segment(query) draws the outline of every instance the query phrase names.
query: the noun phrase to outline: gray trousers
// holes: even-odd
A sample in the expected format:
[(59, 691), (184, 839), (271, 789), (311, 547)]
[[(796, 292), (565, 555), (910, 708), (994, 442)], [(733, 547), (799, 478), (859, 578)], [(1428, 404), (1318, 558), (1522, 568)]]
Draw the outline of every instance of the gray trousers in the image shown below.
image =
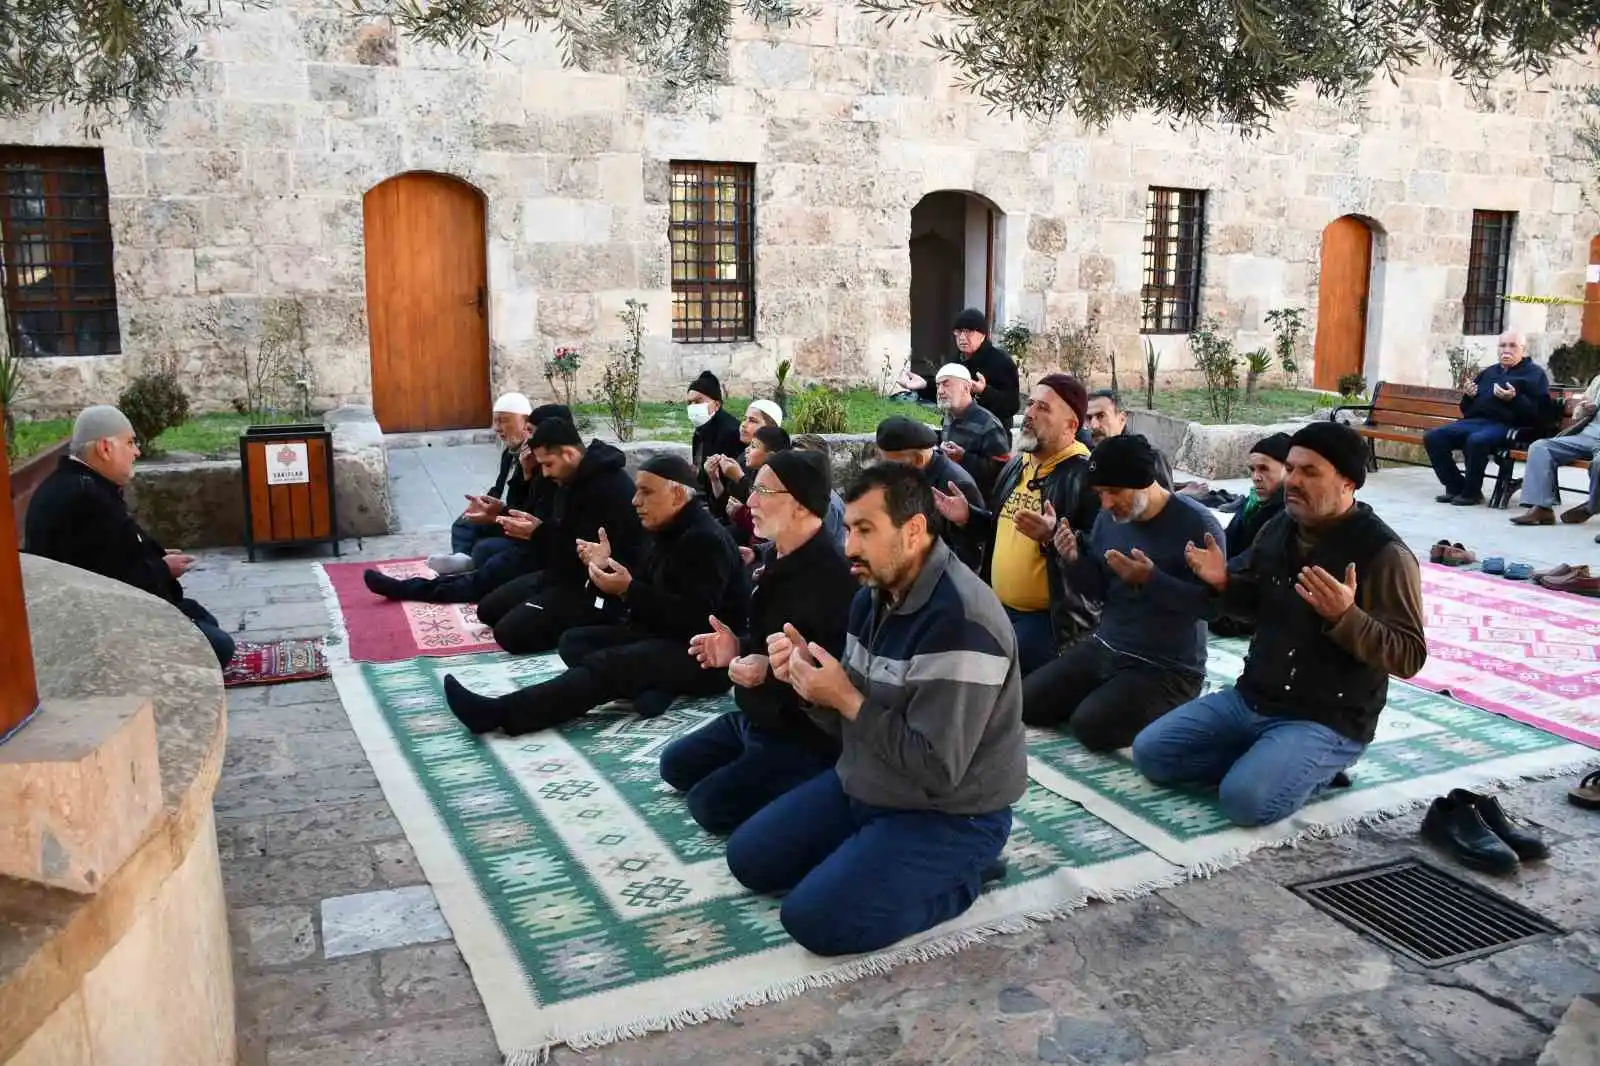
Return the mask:
[(1582, 459), (1590, 459), (1588, 507), (1592, 511), (1600, 512), (1600, 461), (1595, 461), (1600, 445), (1600, 431), (1592, 424), (1582, 434), (1538, 440), (1529, 446), (1521, 495), (1523, 506), (1557, 507), (1560, 503), (1557, 488), (1558, 467)]

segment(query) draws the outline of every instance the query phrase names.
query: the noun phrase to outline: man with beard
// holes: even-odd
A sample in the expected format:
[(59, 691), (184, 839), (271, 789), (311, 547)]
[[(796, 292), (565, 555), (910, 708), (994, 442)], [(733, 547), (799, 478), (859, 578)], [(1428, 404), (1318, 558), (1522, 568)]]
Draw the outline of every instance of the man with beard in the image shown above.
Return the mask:
[(1088, 450), (1076, 437), (1087, 405), (1084, 386), (1071, 375), (1051, 374), (1041, 379), (1031, 392), (1019, 439), (1019, 452), (1003, 467), (985, 509), (974, 509), (954, 485), (935, 489), (934, 498), (940, 514), (957, 527), (972, 527), (985, 544), (984, 573), (1014, 625), (1024, 677), (1054, 658), (1058, 648), (1073, 643), (1095, 627), (1099, 605), (1072, 590), (1057, 562), (1052, 539), (1059, 517), (1065, 517), (1074, 529), (1091, 529), (1099, 504), (1087, 484)]
[(1088, 537), (1059, 520), (1052, 535), (1071, 587), (1104, 606), (1095, 632), (1028, 677), (1024, 685), (1024, 721), (1032, 726), (1066, 726), (1090, 751), (1112, 751), (1127, 746), (1143, 727), (1201, 692), (1205, 674), (1207, 634), (1203, 616), (1212, 613), (1209, 589), (1191, 573), (1186, 563), (1186, 545), (1222, 534), (1217, 520), (1201, 504), (1163, 488), (1156, 481), (1156, 451), (1141, 435), (1123, 435), (1105, 439), (1090, 457), (1088, 479), (1099, 498), (1100, 512)]
[[(881, 461), (901, 463), (920, 471), (931, 486), (943, 488), (953, 484), (966, 496), (972, 507), (982, 508), (985, 500), (971, 474), (937, 448), (939, 442), (937, 432), (928, 424), (902, 416), (893, 416), (880, 423), (876, 430), (875, 443)], [(974, 570), (980, 566), (983, 546), (981, 533), (970, 524), (965, 528), (943, 523), (942, 535), (963, 562)]]
[(686, 795), (689, 811), (699, 825), (718, 836), (730, 833), (772, 800), (832, 767), (839, 754), (838, 739), (809, 718), (792, 686), (774, 675), (767, 654), (767, 639), (790, 623), (835, 656), (843, 654), (846, 622), (859, 584), (823, 524), (831, 493), (829, 461), (824, 454), (794, 450), (775, 453), (755, 475), (749, 506), (756, 535), (769, 543), (753, 575), (748, 626), (735, 630), (736, 622), (712, 616), (709, 629), (690, 640), (690, 651), (707, 671), (725, 671), (733, 683), (737, 709), (670, 743), (661, 754), (662, 779)]
[[(1509, 330), (1498, 337), (1498, 362), (1479, 372), (1466, 387), (1459, 403), (1462, 419), (1428, 430), (1423, 436), (1423, 445), (1444, 492), (1434, 500), (1462, 507), (1483, 504), (1482, 484), (1489, 459), (1506, 445), (1513, 429), (1537, 426), (1549, 393), (1549, 381), (1544, 369), (1528, 356), (1524, 334)], [(1458, 449), (1464, 454), (1465, 470), (1456, 467), (1453, 453)]]
[(777, 798), (738, 828), (728, 841), (727, 858), (732, 875), (752, 892), (784, 896), (779, 914), (783, 926), (800, 945), (828, 957), (877, 950), (962, 914), (978, 896), (985, 880), (1005, 875), (1000, 856), (1011, 827), (1011, 807), (1026, 789), (1027, 769), (1014, 634), (994, 595), (934, 534), (931, 490), (917, 472), (896, 463), (866, 467), (847, 490), (847, 554), (854, 572), (870, 586), (853, 600), (842, 661), (790, 623), (767, 643), (769, 669), (796, 690), (814, 720), (842, 744), (838, 765)]
[(512, 736), (560, 725), (612, 700), (651, 696), (647, 707), (634, 706), (643, 717), (659, 716), (677, 695), (708, 696), (727, 690), (726, 670), (704, 671), (687, 647), (700, 619), (718, 613), (742, 625), (747, 593), (737, 551), (727, 531), (707, 512), (696, 485), (696, 470), (676, 456), (657, 456), (640, 466), (632, 503), (649, 542), (637, 576), (613, 555), (606, 529), (600, 528), (598, 541), (578, 543), (577, 551), (598, 594), (620, 605), (625, 619), (617, 623), (573, 628), (559, 635), (558, 651), (569, 670), (552, 679), (496, 698), (472, 693), (448, 674), (443, 684), (450, 710), (476, 735), (499, 729)]
[(940, 367), (936, 375), (937, 402), (944, 415), (942, 450), (950, 460), (962, 466), (972, 477), (985, 497), (990, 492), (1003, 464), (1009, 459), (1011, 448), (1011, 426), (1004, 425), (987, 409), (974, 401), (974, 380), (966, 367), (958, 362)]
[(1007, 352), (993, 344), (988, 335), (988, 325), (986, 315), (978, 308), (967, 308), (958, 315), (953, 328), (955, 343), (961, 358), (961, 364), (969, 372), (977, 402), (992, 413), (1008, 433), (1021, 405), (1019, 380), (1016, 366)]
[(1250, 550), (1230, 563), (1214, 537), (1188, 547), (1188, 563), (1195, 574), (1214, 590), (1225, 613), (1257, 622), (1244, 670), (1233, 687), (1202, 697), (1173, 710), (1140, 733), (1131, 747), (1134, 766), (1156, 784), (1217, 784), (1222, 814), (1240, 826), (1265, 825), (1289, 816), (1358, 759), (1373, 738), (1391, 677), (1411, 678), (1427, 659), (1419, 565), (1400, 537), (1354, 496), (1366, 477), (1367, 446), (1352, 428), (1329, 422), (1313, 422), (1293, 434), (1286, 464), (1285, 511), (1266, 525)]
[[(1117, 393), (1109, 389), (1101, 389), (1090, 393), (1088, 397), (1086, 424), (1090, 435), (1092, 448), (1109, 438), (1122, 435), (1127, 430), (1127, 413), (1121, 406)], [(1170, 491), (1174, 490), (1170, 465), (1165, 456), (1157, 450), (1157, 482), (1161, 487)]]
[[(1253, 544), (1261, 529), (1282, 511), (1284, 506), (1282, 486), (1290, 443), (1289, 435), (1281, 432), (1272, 434), (1253, 445), (1247, 458), (1253, 487), (1225, 529), (1224, 545), (1229, 560), (1238, 558)], [(1247, 636), (1254, 632), (1254, 625), (1248, 621), (1222, 616), (1210, 621), (1211, 633), (1224, 637)]]

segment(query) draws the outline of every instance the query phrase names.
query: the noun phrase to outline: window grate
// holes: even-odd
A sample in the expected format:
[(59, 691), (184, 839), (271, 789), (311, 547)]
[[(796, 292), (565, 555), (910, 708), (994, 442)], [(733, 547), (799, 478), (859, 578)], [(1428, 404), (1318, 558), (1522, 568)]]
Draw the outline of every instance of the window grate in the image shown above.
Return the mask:
[(1504, 329), (1509, 257), (1516, 214), (1512, 212), (1474, 211), (1473, 216), (1466, 291), (1463, 300), (1463, 332), (1467, 335), (1498, 335)]
[(1556, 925), (1511, 901), (1425, 863), (1410, 860), (1350, 872), (1325, 879), (1291, 886), (1291, 890), (1350, 928), (1425, 966), (1440, 967), (1466, 961), (1561, 932)]
[(1143, 253), (1142, 316), (1141, 333), (1192, 333), (1198, 318), (1206, 191), (1153, 187), (1149, 191)]
[(13, 351), (23, 356), (63, 356), (117, 354), (121, 350), (112, 258), (112, 240), (103, 153), (98, 149), (0, 147), (0, 261), (4, 268), (6, 323)]
[(754, 166), (749, 164), (690, 162), (671, 163), (670, 227), (673, 340), (691, 342), (722, 342), (754, 339)]

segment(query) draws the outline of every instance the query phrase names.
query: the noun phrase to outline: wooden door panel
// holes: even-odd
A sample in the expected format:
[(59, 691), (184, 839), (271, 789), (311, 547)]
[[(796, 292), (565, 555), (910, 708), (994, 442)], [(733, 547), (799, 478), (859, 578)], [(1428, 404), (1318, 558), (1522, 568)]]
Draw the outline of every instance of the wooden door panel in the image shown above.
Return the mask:
[(1372, 235), (1366, 224), (1347, 215), (1331, 223), (1323, 230), (1317, 320), (1314, 348), (1314, 387), (1333, 391), (1342, 376), (1363, 371), (1371, 263)]
[(468, 428), (488, 425), (490, 417), (486, 294), (486, 257), (483, 202), (476, 190), (443, 175), (415, 173), (392, 178), (368, 192), (365, 201), (368, 312), (371, 330), (374, 409), (380, 424), (388, 432)]

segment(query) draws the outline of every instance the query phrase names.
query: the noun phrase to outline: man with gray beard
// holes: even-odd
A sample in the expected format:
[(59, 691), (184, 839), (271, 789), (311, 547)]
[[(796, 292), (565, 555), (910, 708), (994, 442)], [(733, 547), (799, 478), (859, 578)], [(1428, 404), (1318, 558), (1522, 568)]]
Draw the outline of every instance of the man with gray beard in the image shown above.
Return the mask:
[(1141, 435), (1108, 436), (1090, 455), (1087, 480), (1099, 498), (1100, 510), (1088, 538), (1061, 519), (1052, 535), (1070, 587), (1104, 604), (1097, 630), (1024, 680), (1024, 722), (1034, 726), (1066, 726), (1085, 747), (1096, 752), (1126, 748), (1146, 725), (1199, 695), (1205, 676), (1207, 631), (1204, 621), (1216, 613), (1208, 587), (1191, 573), (1184, 554), (1189, 543), (1221, 542), (1221, 526), (1205, 507), (1158, 484), (1158, 452)]

